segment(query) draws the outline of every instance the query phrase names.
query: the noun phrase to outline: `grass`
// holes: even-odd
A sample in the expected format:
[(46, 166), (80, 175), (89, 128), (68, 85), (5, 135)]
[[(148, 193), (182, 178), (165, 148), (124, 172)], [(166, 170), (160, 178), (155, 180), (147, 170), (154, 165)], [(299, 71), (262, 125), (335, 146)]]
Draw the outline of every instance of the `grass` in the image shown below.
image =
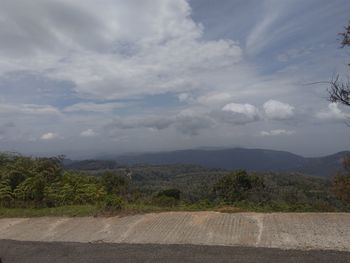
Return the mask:
[(7, 217), (33, 217), (54, 216), (66, 216), (70, 217), (85, 216), (93, 216), (97, 214), (99, 210), (97, 206), (89, 205), (77, 205), (75, 206), (66, 206), (50, 208), (0, 208), (0, 217), (4, 218)]
[(0, 218), (23, 217), (33, 217), (56, 216), (78, 217), (89, 216), (124, 216), (138, 214), (177, 211), (215, 211), (225, 213), (250, 212), (260, 212), (264, 213), (275, 212), (336, 212), (329, 208), (304, 205), (293, 205), (293, 206), (282, 203), (277, 203), (261, 205), (249, 202), (239, 202), (232, 205), (219, 204), (215, 205), (204, 203), (197, 203), (193, 204), (181, 203), (175, 206), (161, 206), (149, 203), (138, 202), (140, 203), (125, 203), (122, 210), (117, 210), (107, 211), (96, 205), (85, 205), (65, 206), (50, 208), (0, 208)]
[[(56, 216), (81, 217), (84, 216), (117, 216), (115, 215), (123, 216), (136, 214), (151, 213), (167, 212), (174, 211), (220, 211), (219, 207), (210, 206), (205, 204), (188, 204), (182, 203), (178, 205), (174, 206), (160, 206), (152, 204), (144, 203), (126, 203), (122, 210), (109, 211), (101, 209), (99, 206), (89, 205), (85, 205), (65, 206), (50, 208), (0, 208), (0, 218), (23, 217), (33, 217)], [(229, 211), (227, 210), (221, 212), (225, 212)]]

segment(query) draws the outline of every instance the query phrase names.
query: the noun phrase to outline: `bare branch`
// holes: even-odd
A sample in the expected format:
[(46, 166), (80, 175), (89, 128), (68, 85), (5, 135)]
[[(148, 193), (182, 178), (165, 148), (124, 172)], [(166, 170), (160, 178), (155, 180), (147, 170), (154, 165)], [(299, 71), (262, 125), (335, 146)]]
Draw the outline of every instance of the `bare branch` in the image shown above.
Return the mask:
[(331, 86), (328, 90), (329, 96), (329, 101), (331, 102), (335, 102), (340, 103), (347, 106), (350, 106), (350, 84), (349, 79), (347, 82), (343, 82), (339, 80), (339, 75), (338, 75), (329, 82)]
[(350, 46), (350, 23), (349, 21), (349, 25), (345, 27), (345, 32), (340, 33), (338, 34), (342, 36), (341, 46), (342, 48), (346, 46)]

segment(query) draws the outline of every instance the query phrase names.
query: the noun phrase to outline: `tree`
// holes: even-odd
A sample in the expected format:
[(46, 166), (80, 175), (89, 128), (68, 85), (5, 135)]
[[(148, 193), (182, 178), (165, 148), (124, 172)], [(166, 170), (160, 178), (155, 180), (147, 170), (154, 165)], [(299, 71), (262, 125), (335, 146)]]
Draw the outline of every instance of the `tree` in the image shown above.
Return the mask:
[(109, 171), (104, 173), (101, 178), (102, 185), (103, 185), (105, 189), (108, 194), (123, 195), (127, 194), (128, 188), (128, 181), (126, 177)]
[(34, 170), (35, 174), (40, 174), (45, 178), (46, 182), (50, 183), (58, 181), (61, 177), (63, 172), (63, 162), (64, 156), (57, 156), (59, 157), (44, 158), (40, 158), (36, 159), (35, 164)]
[(253, 193), (261, 191), (264, 187), (264, 182), (260, 177), (253, 175), (249, 175), (246, 171), (242, 170), (237, 171), (229, 174), (220, 179), (214, 186), (213, 189), (215, 196), (222, 198), (226, 202), (231, 203), (236, 201), (240, 201), (249, 199), (250, 195)]
[(342, 36), (342, 40), (341, 43), (342, 47), (349, 46), (350, 46), (350, 22), (349, 20), (349, 25), (346, 27), (345, 28), (346, 31), (338, 34)]
[[(344, 168), (346, 172), (341, 174), (336, 175), (333, 181), (333, 190), (336, 196), (348, 204), (350, 204), (350, 154), (344, 158), (343, 163)], [(328, 91), (329, 93), (329, 101), (334, 102), (340, 103), (346, 106), (350, 106), (350, 81), (344, 82), (340, 81), (338, 76), (333, 80), (331, 82), (331, 86)], [(350, 46), (350, 20), (349, 23), (345, 28), (345, 32), (339, 33), (342, 38), (341, 43), (342, 48)]]
[(164, 196), (173, 198), (177, 200), (180, 200), (180, 196), (181, 192), (179, 189), (171, 188), (173, 189), (168, 189), (160, 191), (157, 195), (157, 197)]
[(16, 197), (20, 200), (22, 200), (25, 204), (33, 200), (36, 205), (40, 205), (45, 196), (45, 181), (42, 175), (36, 175), (32, 177), (29, 177), (24, 181), (20, 184), (16, 188), (14, 192)]
[[(350, 81), (344, 82), (339, 79), (339, 76), (336, 76), (335, 78), (330, 81), (330, 88), (328, 89), (329, 97), (329, 101), (337, 103), (340, 103), (346, 106), (350, 106)], [(341, 42), (341, 46), (342, 48), (350, 46), (350, 21), (349, 24), (345, 29), (345, 32), (339, 33), (339, 34), (342, 38)]]
[(346, 203), (350, 205), (350, 155), (349, 155), (345, 157), (343, 161), (344, 173), (340, 173), (334, 177), (333, 182), (333, 191), (337, 198), (338, 198)]
[(0, 206), (4, 207), (8, 207), (12, 205), (11, 204), (13, 200), (13, 195), (12, 190), (10, 185), (10, 181), (7, 179), (5, 180), (1, 180), (0, 183)]

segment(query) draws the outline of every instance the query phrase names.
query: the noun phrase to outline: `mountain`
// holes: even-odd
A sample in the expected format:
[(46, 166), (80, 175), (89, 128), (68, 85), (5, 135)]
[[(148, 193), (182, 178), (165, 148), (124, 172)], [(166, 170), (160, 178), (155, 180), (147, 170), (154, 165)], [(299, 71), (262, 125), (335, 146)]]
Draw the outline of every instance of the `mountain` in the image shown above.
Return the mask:
[(218, 168), (231, 170), (236, 169), (245, 169), (251, 171), (263, 171), (286, 172), (298, 172), (311, 175), (328, 177), (335, 174), (337, 171), (342, 170), (341, 161), (344, 156), (350, 152), (341, 152), (328, 156), (313, 158), (308, 158), (284, 151), (280, 151), (260, 149), (254, 149), (234, 148), (232, 149), (222, 149), (206, 150), (200, 149), (172, 151), (168, 152), (150, 153), (127, 155), (120, 156), (116, 158), (117, 162), (131, 165), (136, 164), (150, 164), (154, 165), (173, 164), (190, 164), (199, 165), (208, 168)]
[(66, 159), (65, 159), (63, 163), (66, 169), (77, 170), (87, 170), (85, 171), (92, 170), (98, 170), (115, 169), (122, 168), (126, 166), (121, 165), (117, 162), (113, 160), (90, 160), (74, 161)]

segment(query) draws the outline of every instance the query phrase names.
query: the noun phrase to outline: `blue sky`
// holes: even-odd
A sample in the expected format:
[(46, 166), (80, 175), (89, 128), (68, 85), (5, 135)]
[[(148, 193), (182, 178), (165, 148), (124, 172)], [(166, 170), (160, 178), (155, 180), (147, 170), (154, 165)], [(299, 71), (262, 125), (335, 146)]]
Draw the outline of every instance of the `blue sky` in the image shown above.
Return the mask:
[(317, 156), (350, 149), (349, 128), (344, 124), (350, 117), (349, 109), (327, 102), (327, 85), (309, 83), (329, 80), (338, 73), (345, 78), (349, 75), (349, 50), (340, 48), (338, 34), (349, 21), (350, 2), (345, 0), (324, 1), (320, 0), (253, 0), (249, 1), (237, 0), (107, 0), (97, 1), (39, 0), (35, 1), (15, 0), (0, 0), (0, 150), (18, 151), (23, 153), (64, 154), (76, 158), (91, 157), (106, 153), (170, 150), (208, 146), (263, 148), (285, 150), (308, 156)]

